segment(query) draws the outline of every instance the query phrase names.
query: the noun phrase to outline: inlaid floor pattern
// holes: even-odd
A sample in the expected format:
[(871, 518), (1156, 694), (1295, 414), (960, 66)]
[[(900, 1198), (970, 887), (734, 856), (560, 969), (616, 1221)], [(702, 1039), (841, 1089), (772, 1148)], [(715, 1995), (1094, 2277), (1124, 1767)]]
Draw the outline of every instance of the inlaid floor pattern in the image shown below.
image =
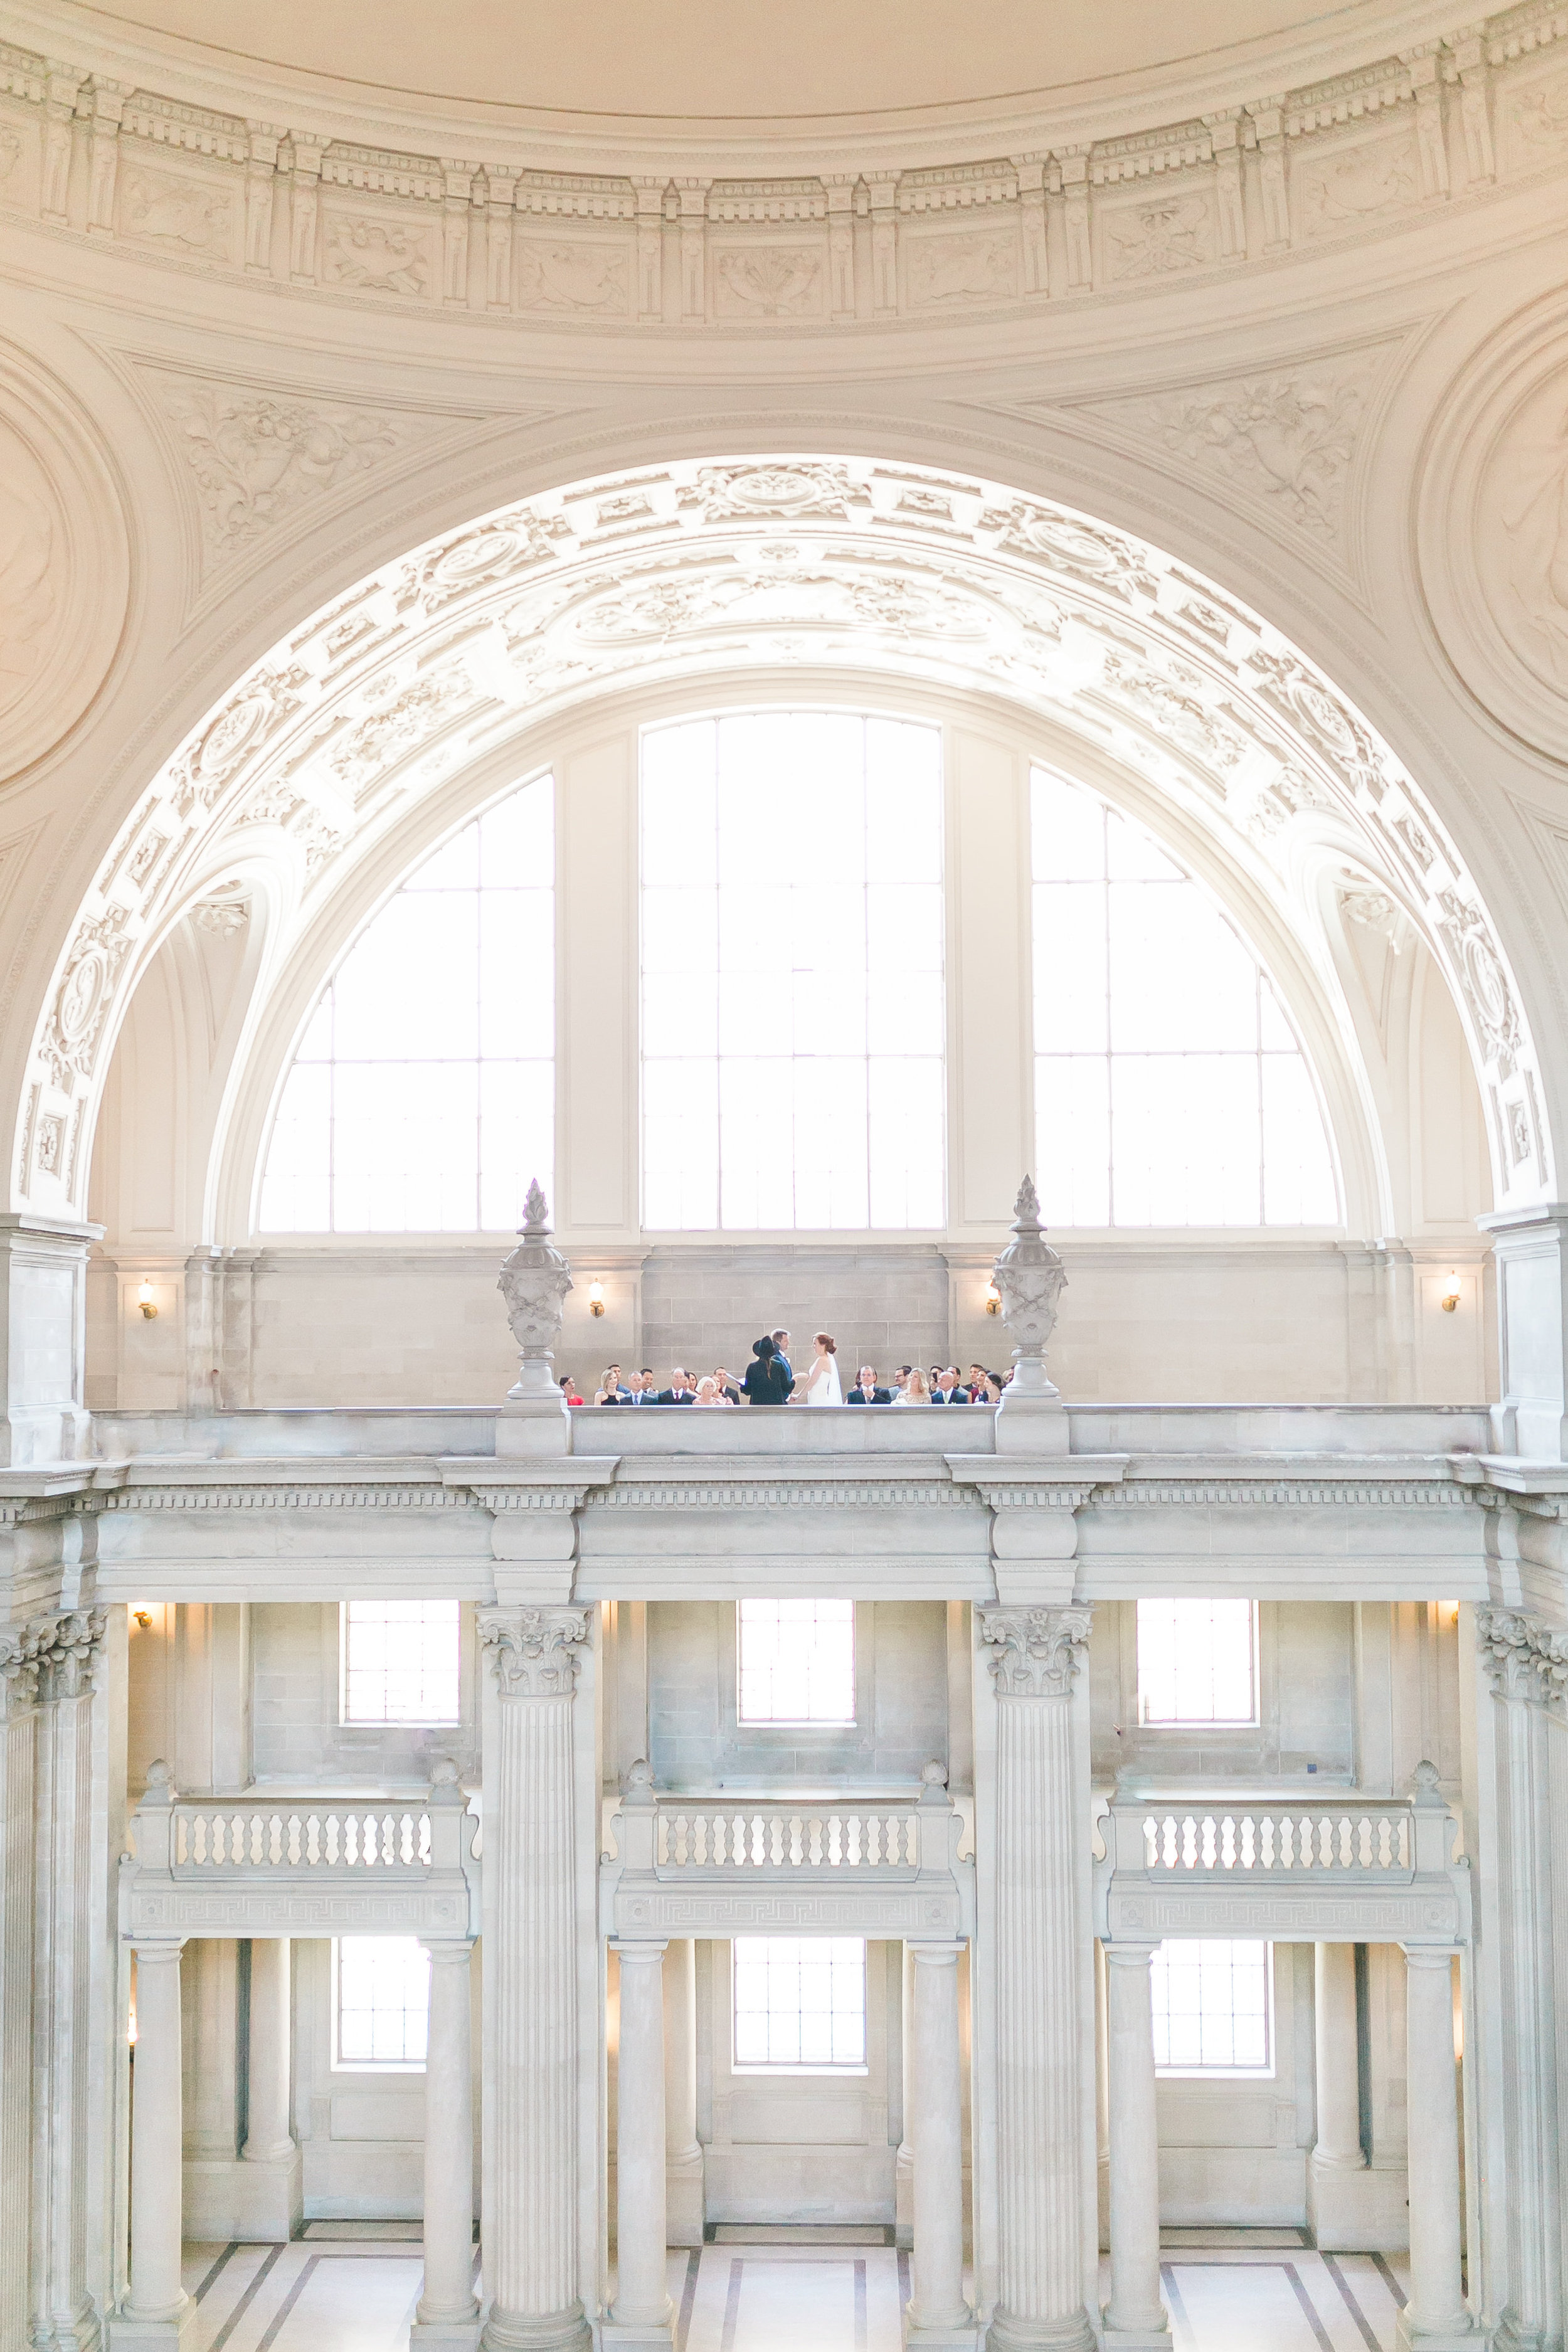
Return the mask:
[[(1318, 2254), (1289, 2231), (1171, 2231), (1162, 2265), (1176, 2352), (1393, 2352), (1407, 2277), (1402, 2257)], [(422, 2277), (417, 2237), (369, 2236), (353, 2225), (313, 2224), (307, 2237), (281, 2246), (188, 2244), (184, 2284), (198, 2304), (190, 2352), (405, 2352)], [(909, 2257), (887, 2246), (833, 2243), (717, 2243), (668, 2257), (678, 2352), (899, 2352), (901, 2308), (909, 2294)]]

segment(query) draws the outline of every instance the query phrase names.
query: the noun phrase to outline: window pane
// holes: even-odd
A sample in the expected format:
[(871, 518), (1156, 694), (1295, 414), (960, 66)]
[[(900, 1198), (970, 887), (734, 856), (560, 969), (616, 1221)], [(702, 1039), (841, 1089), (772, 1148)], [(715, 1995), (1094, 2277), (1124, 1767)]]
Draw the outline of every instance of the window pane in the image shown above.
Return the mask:
[(352, 1937), (340, 1938), (334, 1948), (336, 1983), (336, 2053), (339, 2064), (395, 2069), (424, 2066), (426, 2055), (428, 2009), (429, 1955), (416, 1937)]
[(1163, 2072), (1272, 2073), (1269, 1990), (1271, 1946), (1259, 1940), (1225, 1940), (1170, 1939), (1156, 1948), (1150, 1966), (1155, 2066)]
[(460, 1604), (455, 1601), (401, 1600), (390, 1601), (355, 1601), (342, 1604), (342, 1718), (344, 1723), (376, 1724), (395, 1723), (448, 1724), (459, 1721)]
[(846, 1937), (735, 1937), (732, 1946), (733, 2059), (735, 2066), (823, 2070), (864, 2067), (866, 2060), (866, 1948), (863, 1939)]
[(548, 777), (524, 787), (426, 858), (345, 955), (310, 1022), (280, 1098), (261, 1191), (261, 1230), (363, 1232), (507, 1230), (520, 1223), (521, 1197), (534, 1175), (552, 1189), (554, 1079), (553, 785)]
[(1258, 1721), (1257, 1607), (1250, 1599), (1159, 1599), (1137, 1601), (1137, 1659), (1140, 1720), (1146, 1724), (1250, 1724)]
[(847, 1600), (743, 1600), (738, 1603), (738, 1718), (741, 1724), (795, 1723), (852, 1723), (856, 1720), (854, 1603)]
[(1338, 1192), (1331, 1142), (1309, 1068), (1266, 973), (1232, 924), (1143, 828), (1082, 787), (1038, 769), (1032, 774), (1033, 939), (1037, 1152), (1042, 1201), (1050, 1223), (1237, 1226), (1339, 1222)]
[(644, 737), (642, 808), (642, 992), (644, 1222), (648, 1228), (826, 1231), (941, 1225), (944, 1213), (944, 1006), (939, 731), (931, 727), (833, 712), (754, 712), (652, 730)]

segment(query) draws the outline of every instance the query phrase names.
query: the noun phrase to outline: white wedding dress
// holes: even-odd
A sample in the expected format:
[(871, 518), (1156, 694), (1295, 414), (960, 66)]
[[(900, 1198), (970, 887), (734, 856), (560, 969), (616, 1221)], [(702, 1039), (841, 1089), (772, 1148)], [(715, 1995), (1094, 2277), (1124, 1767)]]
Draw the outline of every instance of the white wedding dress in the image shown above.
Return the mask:
[(836, 1356), (818, 1360), (819, 1364), (826, 1362), (826, 1372), (815, 1369), (806, 1398), (808, 1406), (837, 1406), (843, 1402)]

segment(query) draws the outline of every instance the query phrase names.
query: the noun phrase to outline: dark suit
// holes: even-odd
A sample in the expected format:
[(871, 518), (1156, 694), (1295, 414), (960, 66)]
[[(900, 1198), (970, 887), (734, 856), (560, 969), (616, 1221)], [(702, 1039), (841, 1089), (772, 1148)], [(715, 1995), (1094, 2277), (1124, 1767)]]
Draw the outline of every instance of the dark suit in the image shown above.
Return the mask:
[(692, 1405), (695, 1401), (695, 1391), (689, 1389), (678, 1393), (671, 1388), (658, 1393), (656, 1402), (661, 1405)]
[(874, 1387), (871, 1395), (868, 1398), (864, 1393), (862, 1387), (858, 1383), (844, 1401), (850, 1404), (888, 1404), (891, 1402), (890, 1391), (879, 1386)]
[(781, 1405), (786, 1403), (794, 1378), (784, 1368), (777, 1357), (763, 1359), (755, 1357), (748, 1366), (742, 1383), (743, 1390), (752, 1405)]
[(931, 1401), (932, 1404), (968, 1404), (970, 1400), (967, 1391), (961, 1385), (945, 1393), (939, 1389), (932, 1391)]

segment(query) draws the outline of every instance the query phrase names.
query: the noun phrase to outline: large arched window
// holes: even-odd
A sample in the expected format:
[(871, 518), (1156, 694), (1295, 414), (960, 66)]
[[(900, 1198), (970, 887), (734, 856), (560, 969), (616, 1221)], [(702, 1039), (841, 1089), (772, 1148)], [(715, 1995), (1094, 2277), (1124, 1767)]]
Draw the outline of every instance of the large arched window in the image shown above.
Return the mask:
[(1032, 782), (1035, 1087), (1039, 1187), (1047, 1221), (1075, 1226), (1226, 1226), (1336, 1223), (1340, 1214), (1333, 1161), (1311, 1074), (1272, 984), (1254, 954), (1204, 890), (1170, 860), (1147, 831), (1085, 789), (1037, 768)]
[(835, 712), (757, 712), (667, 725), (644, 734), (642, 764), (643, 1223), (652, 1230), (890, 1229), (939, 1228), (944, 1218), (943, 986), (940, 732), (932, 726)]
[(535, 1174), (552, 1191), (554, 985), (552, 781), (547, 777), (531, 782), (455, 835), (416, 870), (345, 955), (311, 1020), (286, 1084), (271, 1140), (261, 1194), (260, 1228), (272, 1232), (508, 1231), (521, 1223), (522, 1194)]

